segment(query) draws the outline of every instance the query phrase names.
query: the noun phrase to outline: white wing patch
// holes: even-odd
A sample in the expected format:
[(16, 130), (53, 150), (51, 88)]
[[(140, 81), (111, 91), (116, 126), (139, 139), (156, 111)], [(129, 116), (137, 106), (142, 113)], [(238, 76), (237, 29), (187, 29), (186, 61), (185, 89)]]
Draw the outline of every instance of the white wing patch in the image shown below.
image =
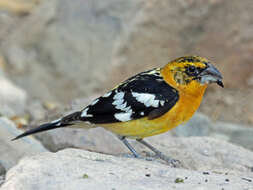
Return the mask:
[(165, 101), (161, 100), (160, 101), (160, 105), (163, 106), (164, 106)]
[(125, 93), (124, 92), (120, 92), (116, 94), (115, 94), (113, 98), (114, 100), (112, 104), (115, 105), (115, 108), (125, 112), (130, 112), (132, 113), (131, 107), (129, 105), (127, 108), (127, 102), (124, 103), (125, 99), (124, 101), (124, 97)]
[(61, 122), (61, 118), (56, 120), (55, 120), (50, 123), (55, 124), (57, 125), (55, 126), (60, 126), (61, 124), (60, 120)]
[(113, 98), (115, 100), (123, 100), (125, 93), (123, 92), (116, 92), (116, 93)]
[(155, 100), (155, 95), (146, 93), (140, 93), (132, 92), (133, 97), (135, 97), (137, 101), (141, 102), (142, 103), (147, 107), (151, 107), (149, 106), (156, 107), (156, 109), (159, 105), (160, 100), (159, 102), (159, 100)]
[(131, 119), (132, 112), (130, 111), (131, 112), (123, 113), (118, 113), (114, 114), (114, 117), (118, 120), (124, 122), (132, 120)]
[(82, 117), (93, 117), (93, 115), (91, 114), (87, 114), (87, 112), (89, 108), (87, 108), (83, 110), (81, 116)]
[(118, 120), (123, 122), (131, 120), (131, 118), (133, 111), (129, 105), (127, 108), (127, 103), (124, 98), (125, 94), (124, 92), (118, 92), (114, 95), (113, 100), (114, 100), (112, 104), (116, 107), (115, 108), (120, 110), (124, 112), (120, 113), (118, 113), (114, 114), (114, 117)]
[(99, 100), (100, 99), (98, 99), (94, 100), (91, 104), (91, 105), (95, 105)]
[(62, 120), (60, 119), (62, 118), (58, 119), (57, 119), (53, 121), (51, 121), (52, 124), (57, 123)]
[(108, 92), (101, 97), (109, 97), (112, 93), (112, 91), (111, 91), (109, 92)]

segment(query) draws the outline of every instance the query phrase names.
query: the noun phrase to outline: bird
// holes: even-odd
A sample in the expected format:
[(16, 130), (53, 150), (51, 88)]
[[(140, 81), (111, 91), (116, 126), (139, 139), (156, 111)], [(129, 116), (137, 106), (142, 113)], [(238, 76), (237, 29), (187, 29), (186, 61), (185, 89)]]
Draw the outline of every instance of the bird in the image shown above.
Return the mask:
[(173, 165), (178, 161), (165, 155), (150, 144), (143, 140), (144, 138), (160, 134), (168, 131), (188, 121), (193, 115), (199, 107), (208, 84), (215, 83), (224, 88), (222, 80), (223, 78), (218, 69), (207, 59), (203, 57), (190, 55), (177, 58), (169, 62), (163, 67), (156, 68), (136, 74), (118, 85), (101, 96), (95, 99), (88, 105), (81, 110), (67, 115), (51, 122), (40, 125), (21, 134), (13, 139), (14, 140), (36, 133), (53, 129), (67, 127), (78, 127), (82, 128), (84, 126), (101, 127), (117, 135), (118, 137), (132, 153), (134, 157), (141, 157), (127, 139), (134, 139), (148, 148), (156, 154), (160, 159), (165, 160)]

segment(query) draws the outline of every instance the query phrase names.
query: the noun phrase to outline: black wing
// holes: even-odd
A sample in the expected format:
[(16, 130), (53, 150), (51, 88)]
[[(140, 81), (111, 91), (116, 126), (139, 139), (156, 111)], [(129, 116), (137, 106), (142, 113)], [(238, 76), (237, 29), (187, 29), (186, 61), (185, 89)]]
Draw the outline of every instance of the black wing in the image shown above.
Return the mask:
[(160, 69), (154, 69), (149, 71), (141, 73), (129, 79), (122, 83), (116, 88), (95, 100), (81, 112), (80, 120), (87, 121), (97, 124), (101, 124), (117, 122), (122, 122), (136, 119), (144, 117), (148, 117), (150, 119), (154, 119), (162, 115), (170, 110), (175, 104), (178, 100), (179, 96), (177, 90), (170, 86), (165, 82), (160, 74)]

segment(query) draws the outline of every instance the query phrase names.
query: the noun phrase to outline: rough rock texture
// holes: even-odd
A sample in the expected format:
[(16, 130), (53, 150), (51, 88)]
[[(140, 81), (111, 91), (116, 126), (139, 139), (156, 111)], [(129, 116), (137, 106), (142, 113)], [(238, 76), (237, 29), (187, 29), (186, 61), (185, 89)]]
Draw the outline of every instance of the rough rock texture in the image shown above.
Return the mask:
[(28, 14), (32, 11), (34, 7), (40, 0), (1, 0), (0, 3), (0, 10), (5, 10), (11, 13), (13, 13), (21, 16), (24, 15)]
[[(38, 153), (47, 151), (40, 142), (39, 142), (32, 137), (30, 137), (16, 141), (11, 141), (14, 137), (21, 133), (22, 131), (17, 129), (13, 122), (4, 117), (0, 117), (0, 156), (0, 165), (2, 165), (5, 170), (7, 170), (11, 167), (15, 165), (19, 160), (21, 157), (26, 156)], [(1, 176), (1, 172), (0, 170), (0, 174)]]
[(6, 170), (4, 166), (0, 163), (0, 176), (4, 175), (6, 172)]
[(8, 71), (16, 82), (21, 85), (32, 95), (44, 99), (65, 100), (69, 100), (74, 97), (79, 97), (80, 94), (85, 95), (95, 91), (101, 89), (111, 70), (111, 58), (115, 41), (121, 31), (126, 28), (126, 23), (133, 18), (140, 7), (140, 1), (130, 0), (131, 1), (117, 0), (99, 1), (89, 0), (85, 1), (81, 0), (72, 1), (64, 0), (44, 0), (40, 6), (29, 15), (25, 21), (20, 23), (8, 36), (2, 44), (2, 49), (8, 61)]
[(216, 123), (212, 125), (210, 136), (231, 142), (232, 143), (240, 145), (244, 147), (253, 151), (253, 130), (251, 126), (247, 126), (229, 123), (221, 122), (216, 122)]
[(0, 92), (0, 112), (2, 115), (9, 116), (15, 116), (13, 115), (24, 113), (26, 103), (27, 99), (27, 95), (25, 91), (16, 86), (2, 75), (0, 75), (0, 87), (1, 85)]
[(163, 1), (153, 0), (149, 1), (137, 0), (109, 0), (105, 1), (93, 0), (77, 0), (73, 2), (66, 0), (45, 0), (29, 15), (10, 29), (1, 43), (1, 49), (7, 60), (7, 71), (14, 80), (25, 88), (33, 96), (45, 99), (69, 100), (76, 97), (84, 96), (109, 87), (139, 71), (152, 67), (165, 65), (170, 59), (187, 54), (196, 54), (209, 57), (214, 62), (216, 62), (224, 75), (226, 87), (249, 86), (252, 76), (251, 51), (253, 47), (252, 38), (252, 0), (239, 1), (235, 0), (226, 0), (220, 1), (208, 0), (204, 1), (198, 0), (189, 1), (181, 0), (169, 0)]
[(66, 128), (64, 129), (58, 129), (36, 135), (36, 136), (46, 148), (52, 151), (57, 151), (65, 148), (70, 147), (80, 148), (92, 151), (105, 153), (110, 154), (120, 153), (124, 152), (125, 148), (123, 144), (120, 142), (116, 136), (107, 131), (102, 128), (88, 129), (90, 130), (82, 129), (76, 129)]
[[(48, 189), (139, 189), (202, 189), (229, 189), (233, 190), (253, 188), (253, 175), (247, 167), (252, 163), (253, 153), (246, 150), (221, 141), (217, 141), (205, 138), (190, 138), (186, 139), (181, 139), (175, 147), (179, 151), (188, 149), (188, 154), (181, 155), (180, 159), (185, 159), (191, 155), (194, 156), (194, 162), (199, 164), (204, 161), (204, 167), (199, 167), (197, 171), (181, 168), (172, 168), (165, 164), (161, 163), (156, 160), (152, 161), (148, 161), (141, 159), (118, 157), (83, 151), (84, 150), (70, 149), (64, 150), (57, 153), (46, 153), (22, 159), (17, 166), (8, 171), (5, 183), (2, 185), (1, 190), (13, 189), (17, 190)], [(194, 152), (188, 147), (185, 149), (182, 145), (187, 142), (196, 148)], [(216, 154), (202, 154), (205, 149)], [(186, 163), (192, 168), (191, 162)], [(227, 161), (223, 159), (227, 157)], [(179, 143), (182, 140), (183, 144)]]
[(1, 186), (4, 182), (4, 176), (0, 176), (0, 188)]
[(248, 149), (253, 150), (253, 130), (251, 126), (244, 125), (240, 124), (236, 124), (227, 122), (213, 122), (205, 115), (201, 113), (197, 113), (185, 124), (177, 127), (171, 131), (171, 134), (175, 136), (208, 136), (227, 141), (244, 147)]
[(172, 130), (171, 133), (175, 136), (209, 136), (210, 132), (211, 127), (212, 129), (213, 124), (207, 116), (201, 113), (195, 113), (193, 117), (186, 123), (183, 125), (181, 125)]
[[(196, 54), (209, 57), (221, 70), (224, 75), (224, 80), (227, 87), (238, 87), (247, 86), (246, 82), (252, 74), (253, 70), (252, 63), (252, 51), (253, 45), (252, 41), (253, 23), (251, 22), (253, 5), (251, 0), (242, 1), (232, 0), (222, 0), (224, 1), (210, 0), (205, 1), (199, 0), (186, 1), (184, 0), (167, 0), (165, 1), (154, 0), (146, 2), (129, 28), (119, 39), (118, 45), (115, 49), (114, 61), (122, 70), (121, 77), (128, 76), (134, 67), (137, 72), (143, 70), (143, 66), (147, 66), (162, 65), (167, 63), (169, 59), (188, 54)], [(115, 74), (110, 76), (114, 78), (119, 69), (115, 69)]]

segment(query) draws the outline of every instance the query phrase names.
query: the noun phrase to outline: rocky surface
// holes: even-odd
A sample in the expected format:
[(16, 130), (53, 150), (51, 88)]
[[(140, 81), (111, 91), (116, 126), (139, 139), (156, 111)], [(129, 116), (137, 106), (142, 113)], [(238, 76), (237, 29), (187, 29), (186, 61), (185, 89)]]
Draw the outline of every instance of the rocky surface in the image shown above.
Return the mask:
[(6, 118), (2, 117), (0, 117), (0, 156), (0, 175), (2, 174), (10, 168), (14, 166), (19, 160), (21, 158), (25, 156), (36, 154), (41, 152), (45, 152), (47, 151), (40, 142), (39, 142), (32, 137), (25, 138), (18, 141), (11, 141), (13, 138), (22, 132), (21, 130), (18, 130), (14, 123)]
[(240, 145), (244, 147), (253, 151), (253, 137), (252, 139), (253, 134), (253, 130), (251, 126), (246, 126), (241, 124), (241, 125), (223, 122), (217, 122), (212, 125), (210, 136), (231, 142), (232, 143)]
[(253, 141), (252, 137), (253, 135), (253, 131), (252, 127), (248, 125), (238, 124), (227, 122), (213, 122), (205, 115), (201, 113), (196, 113), (186, 124), (179, 126), (171, 131), (172, 136), (177, 136), (181, 137), (186, 136), (208, 136), (227, 141), (244, 147), (248, 149), (253, 150)]
[(46, 153), (22, 159), (17, 166), (8, 171), (5, 183), (2, 185), (1, 190), (13, 189), (17, 190), (42, 189), (135, 189), (233, 189), (249, 189), (253, 188), (253, 174), (250, 168), (253, 161), (253, 153), (244, 149), (224, 142), (206, 138), (188, 138), (184, 139), (172, 138), (165, 144), (161, 144), (159, 148), (166, 149), (166, 152), (182, 161), (184, 166), (180, 168), (173, 168), (158, 160), (149, 161), (142, 159), (119, 157), (95, 153), (74, 149), (68, 149), (55, 153)]
[[(224, 74), (224, 80), (227, 87), (237, 87), (248, 86), (245, 82), (252, 74), (253, 69), (251, 60), (252, 60), (251, 48), (253, 47), (252, 38), (251, 34), (253, 29), (253, 25), (250, 18), (253, 14), (251, 10), (253, 6), (250, 0), (243, 1), (243, 3), (236, 0), (215, 1), (211, 0), (204, 1), (198, 0), (189, 1), (179, 0), (172, 0), (160, 1), (155, 0), (146, 2), (129, 28), (121, 37), (115, 51), (114, 62), (122, 68), (122, 77), (128, 76), (132, 69), (129, 67), (133, 67), (138, 71), (143, 70), (143, 63), (147, 66), (161, 65), (167, 63), (169, 59), (188, 54), (193, 54), (204, 55), (210, 58)], [(115, 74), (111, 77), (115, 77), (117, 71), (115, 68)]]
[(191, 119), (186, 123), (177, 127), (171, 131), (172, 135), (181, 137), (184, 136), (184, 137), (191, 136), (208, 136), (210, 135), (210, 131), (212, 128), (214, 124), (213, 123), (206, 115), (196, 112)]
[[(2, 44), (1, 48), (8, 61), (7, 66), (10, 76), (14, 79), (16, 83), (24, 87), (29, 93), (35, 97), (60, 101), (74, 99), (72, 98), (86, 95), (105, 88), (102, 88), (110, 73), (112, 65), (111, 58), (116, 40), (122, 30), (126, 28), (126, 24), (135, 16), (140, 7), (140, 1), (109, 0), (103, 2), (90, 0), (86, 1), (80, 0), (76, 0), (74, 3), (67, 0), (45, 0), (29, 15), (25, 21), (20, 23), (7, 37)], [(62, 89), (68, 89), (67, 91)]]
[(27, 95), (25, 91), (16, 86), (10, 81), (5, 77), (2, 75), (0, 75), (0, 87), (1, 85), (0, 92), (0, 112), (2, 115), (9, 116), (14, 116), (18, 114), (22, 114), (24, 113), (27, 100)]
[[(13, 79), (35, 97), (65, 101), (99, 91), (103, 91), (109, 87), (139, 71), (152, 67), (162, 66), (175, 57), (187, 54), (196, 54), (209, 57), (221, 69), (224, 76), (226, 87), (250, 87), (252, 68), (251, 63), (252, 57), (251, 50), (253, 46), (252, 41), (252, 28), (251, 18), (253, 13), (251, 0), (246, 0), (242, 2), (231, 0), (218, 1), (208, 0), (204, 2), (199, 0), (189, 1), (179, 0), (153, 1), (133, 0), (128, 1), (120, 0), (110, 0), (106, 1), (92, 0), (85, 1), (79, 0), (72, 2), (65, 0), (44, 0), (24, 19), (13, 25), (2, 41), (0, 49), (7, 61), (7, 71)], [(66, 88), (70, 90), (64, 92)]]
[(1, 186), (4, 182), (4, 176), (0, 176), (0, 188)]
[(30, 13), (38, 2), (40, 1), (38, 0), (1, 0), (0, 3), (0, 10), (5, 10), (11, 13), (13, 13), (19, 15), (26, 15)]
[(6, 172), (6, 170), (4, 166), (0, 163), (0, 176), (3, 176)]

